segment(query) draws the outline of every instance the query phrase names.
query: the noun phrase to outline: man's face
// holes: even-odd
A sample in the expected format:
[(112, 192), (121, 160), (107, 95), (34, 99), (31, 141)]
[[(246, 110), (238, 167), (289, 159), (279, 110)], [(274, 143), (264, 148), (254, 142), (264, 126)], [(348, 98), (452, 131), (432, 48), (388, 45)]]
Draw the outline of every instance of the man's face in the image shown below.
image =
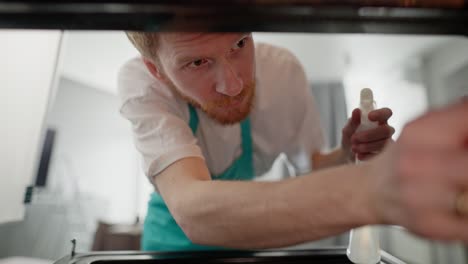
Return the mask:
[(162, 69), (159, 69), (166, 79), (166, 83), (187, 101), (200, 108), (210, 116), (222, 124), (231, 124), (239, 122), (249, 114), (252, 104), (255, 88), (255, 74), (254, 45), (251, 33), (210, 34), (206, 33), (167, 33), (161, 35), (158, 52)]

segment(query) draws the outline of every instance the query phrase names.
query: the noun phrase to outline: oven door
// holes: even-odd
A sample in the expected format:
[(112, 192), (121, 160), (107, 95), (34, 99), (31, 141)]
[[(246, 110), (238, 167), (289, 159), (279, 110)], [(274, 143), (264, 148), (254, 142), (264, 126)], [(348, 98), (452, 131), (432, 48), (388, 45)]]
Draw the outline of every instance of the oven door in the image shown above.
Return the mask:
[[(152, 264), (160, 263), (169, 264), (198, 264), (243, 263), (274, 264), (278, 263), (285, 264), (291, 263), (298, 264), (308, 264), (312, 263), (319, 264), (325, 263), (330, 264), (352, 264), (347, 257), (345, 248), (321, 248), (323, 249), (299, 250), (279, 250), (257, 251), (210, 251), (188, 252), (136, 252), (131, 251), (101, 252), (82, 254), (78, 254), (73, 257), (67, 256), (54, 263), (57, 264)], [(404, 262), (383, 251), (381, 252), (382, 258), (381, 263), (388, 264), (403, 264)]]

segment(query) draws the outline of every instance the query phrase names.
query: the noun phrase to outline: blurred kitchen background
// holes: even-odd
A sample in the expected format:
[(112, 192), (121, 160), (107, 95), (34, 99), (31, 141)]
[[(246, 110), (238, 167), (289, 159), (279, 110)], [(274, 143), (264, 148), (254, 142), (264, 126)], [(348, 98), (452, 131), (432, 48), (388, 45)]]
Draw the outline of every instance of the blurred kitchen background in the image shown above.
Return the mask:
[[(77, 239), (77, 251), (138, 249), (140, 225), (146, 214), (146, 204), (152, 188), (141, 171), (139, 157), (133, 145), (130, 124), (119, 115), (116, 84), (118, 68), (127, 60), (138, 55), (122, 31), (21, 31), (1, 30), (0, 35), (0, 92), (2, 100), (0, 107), (0, 174), (0, 258), (23, 257), (48, 260), (55, 260), (71, 252), (71, 238)], [(390, 107), (394, 113), (390, 123), (396, 128), (395, 140), (406, 123), (428, 110), (451, 103), (468, 94), (468, 38), (445, 36), (370, 35), (356, 34), (300, 34), (254, 33), (254, 40), (289, 48), (303, 64), (322, 116), (322, 125), (329, 150), (339, 144), (341, 132), (350, 112), (358, 105), (360, 88), (373, 88), (378, 107)], [(466, 263), (466, 251), (460, 243), (445, 244), (416, 237), (398, 228), (381, 227), (381, 245), (384, 250), (411, 263)], [(340, 236), (299, 246), (310, 247), (348, 245), (347, 233)], [(26, 186), (36, 186), (32, 189), (26, 190)]]

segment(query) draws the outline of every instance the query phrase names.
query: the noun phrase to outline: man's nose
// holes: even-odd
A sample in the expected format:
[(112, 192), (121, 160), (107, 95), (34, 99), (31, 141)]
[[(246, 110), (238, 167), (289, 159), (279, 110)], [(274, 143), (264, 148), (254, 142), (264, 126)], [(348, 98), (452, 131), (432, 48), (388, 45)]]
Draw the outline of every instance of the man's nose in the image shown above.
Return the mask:
[(233, 97), (241, 93), (243, 88), (243, 82), (242, 80), (235, 70), (232, 64), (228, 60), (224, 60), (220, 63), (221, 65), (221, 69), (219, 69), (217, 79), (216, 87), (216, 91), (222, 94)]

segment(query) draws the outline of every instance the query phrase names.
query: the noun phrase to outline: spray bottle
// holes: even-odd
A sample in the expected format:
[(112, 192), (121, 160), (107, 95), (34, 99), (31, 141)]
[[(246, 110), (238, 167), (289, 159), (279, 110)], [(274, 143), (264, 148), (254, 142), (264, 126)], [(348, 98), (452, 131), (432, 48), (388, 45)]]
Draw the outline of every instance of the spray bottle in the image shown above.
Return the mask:
[[(374, 264), (379, 263), (381, 259), (379, 237), (375, 227), (369, 226), (364, 226), (351, 230), (349, 244), (347, 250), (347, 255), (350, 261), (357, 264)], [(369, 113), (375, 109), (375, 103), (372, 90), (368, 88), (361, 89), (360, 98), (361, 122), (356, 132), (372, 129), (377, 127), (379, 123), (370, 121), (368, 118)], [(356, 158), (356, 163), (360, 163), (361, 161)]]

